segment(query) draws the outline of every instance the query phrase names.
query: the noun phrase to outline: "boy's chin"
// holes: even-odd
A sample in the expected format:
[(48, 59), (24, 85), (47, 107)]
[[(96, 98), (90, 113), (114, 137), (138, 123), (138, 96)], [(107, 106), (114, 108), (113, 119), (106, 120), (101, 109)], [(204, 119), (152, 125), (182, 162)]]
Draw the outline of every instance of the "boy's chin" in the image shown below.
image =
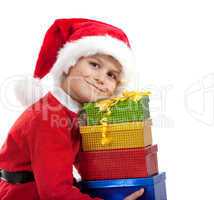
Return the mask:
[(98, 96), (93, 96), (86, 98), (85, 97), (84, 103), (91, 102), (96, 102), (96, 101), (105, 99), (110, 98), (110, 96), (102, 95), (96, 95)]

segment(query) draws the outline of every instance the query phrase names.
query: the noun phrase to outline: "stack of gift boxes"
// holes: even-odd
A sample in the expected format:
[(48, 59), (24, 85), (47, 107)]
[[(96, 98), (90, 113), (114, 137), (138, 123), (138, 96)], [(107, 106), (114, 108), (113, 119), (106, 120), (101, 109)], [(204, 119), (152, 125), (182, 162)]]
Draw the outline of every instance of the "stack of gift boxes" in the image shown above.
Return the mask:
[(138, 199), (147, 200), (166, 200), (165, 173), (159, 173), (158, 169), (157, 152), (157, 145), (152, 145), (152, 139), (151, 128), (152, 122), (150, 118), (149, 105), (149, 92), (131, 91), (124, 91), (122, 96), (84, 104), (83, 109), (79, 114), (80, 131), (82, 138), (82, 150), (79, 155), (78, 168), (83, 180), (79, 184), (82, 191), (87, 193), (94, 197), (100, 197), (106, 200), (121, 200), (132, 193), (141, 188), (145, 189), (144, 195)]

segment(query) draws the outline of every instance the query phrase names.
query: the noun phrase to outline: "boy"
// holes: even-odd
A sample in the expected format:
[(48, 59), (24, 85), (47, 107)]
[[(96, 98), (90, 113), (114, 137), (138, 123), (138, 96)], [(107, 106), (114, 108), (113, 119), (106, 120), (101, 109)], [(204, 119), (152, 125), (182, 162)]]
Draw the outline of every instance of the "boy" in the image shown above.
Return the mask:
[[(128, 78), (129, 71), (132, 66), (132, 60), (131, 51), (128, 39), (123, 31), (111, 25), (94, 20), (73, 18), (75, 19), (60, 19), (56, 20), (46, 33), (39, 55), (34, 73), (34, 78), (42, 79), (47, 76), (52, 75), (54, 82), (54, 90), (47, 93), (46, 95), (35, 102), (24, 102), (30, 105), (18, 119), (10, 130), (7, 138), (0, 151), (0, 167), (1, 171), (0, 188), (0, 200), (20, 200), (24, 199), (45, 200), (88, 200), (93, 199), (89, 196), (81, 193), (74, 185), (74, 181), (72, 173), (72, 167), (77, 162), (76, 159), (80, 146), (80, 138), (79, 129), (77, 121), (77, 113), (84, 102), (94, 101), (104, 98), (108, 98), (120, 92), (123, 78)], [(126, 200), (136, 199), (143, 194), (143, 189), (128, 196)], [(18, 93), (23, 97), (25, 93)]]

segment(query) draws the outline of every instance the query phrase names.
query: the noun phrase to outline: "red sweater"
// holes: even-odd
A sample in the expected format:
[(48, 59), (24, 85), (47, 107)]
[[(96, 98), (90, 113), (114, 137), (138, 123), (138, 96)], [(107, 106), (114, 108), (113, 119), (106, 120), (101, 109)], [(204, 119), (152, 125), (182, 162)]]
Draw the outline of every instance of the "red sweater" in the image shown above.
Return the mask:
[[(23, 112), (9, 131), (7, 138), (0, 151), (0, 169), (4, 169), (8, 171), (21, 171), (25, 170), (32, 171), (35, 177), (35, 181), (22, 184), (12, 184), (5, 182), (7, 181), (0, 180), (0, 199), (3, 200), (71, 200), (93, 200), (90, 196), (81, 193), (78, 188), (73, 186), (73, 181), (72, 166), (75, 165), (75, 160), (80, 147), (80, 139), (79, 128), (77, 122), (77, 114), (66, 107), (50, 92)], [(101, 200), (98, 198), (94, 198), (94, 200)]]

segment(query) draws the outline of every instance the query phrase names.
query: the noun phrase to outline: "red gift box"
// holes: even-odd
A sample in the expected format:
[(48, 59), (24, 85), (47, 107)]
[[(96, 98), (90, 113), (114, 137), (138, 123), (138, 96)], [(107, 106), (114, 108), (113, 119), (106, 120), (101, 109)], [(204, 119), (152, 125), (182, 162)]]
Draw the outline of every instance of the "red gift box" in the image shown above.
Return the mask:
[(80, 152), (79, 157), (78, 164), (77, 166), (80, 174), (83, 180), (95, 180), (110, 179), (133, 178), (145, 177), (153, 175), (158, 173), (157, 149), (157, 145), (152, 145), (154, 146), (149, 146), (142, 148), (121, 149), (113, 150), (102, 151), (84, 152)]

